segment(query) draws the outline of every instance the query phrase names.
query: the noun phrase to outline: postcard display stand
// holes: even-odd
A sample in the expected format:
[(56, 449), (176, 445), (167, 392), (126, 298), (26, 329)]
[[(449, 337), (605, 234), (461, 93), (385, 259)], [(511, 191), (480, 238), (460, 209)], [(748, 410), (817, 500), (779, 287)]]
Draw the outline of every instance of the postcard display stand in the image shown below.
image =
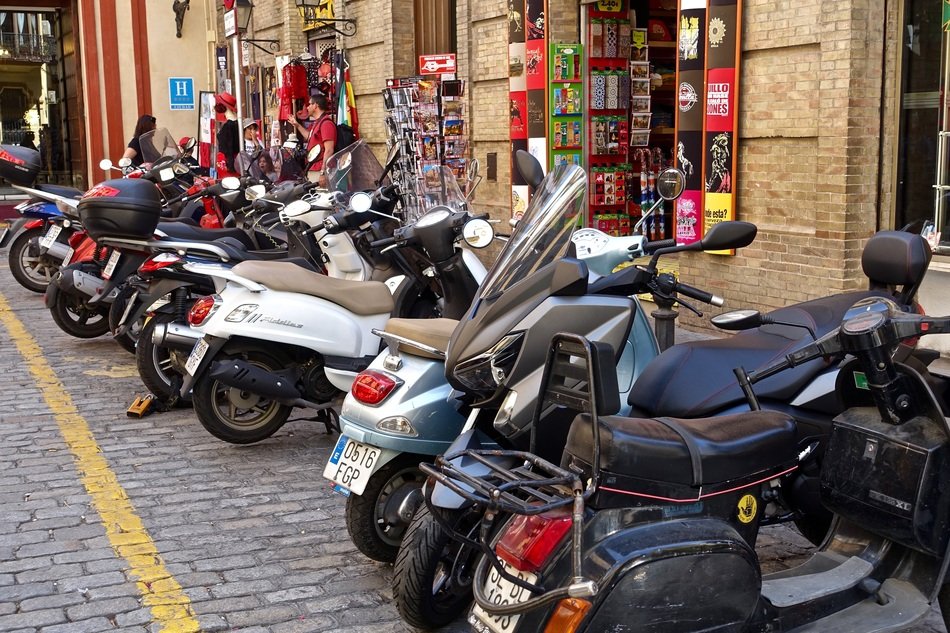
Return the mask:
[(548, 128), (551, 134), (549, 141), (550, 152), (549, 167), (564, 164), (582, 165), (583, 125), (583, 96), (582, 47), (578, 44), (551, 44), (549, 54), (551, 84), (549, 89), (550, 105), (549, 110), (551, 114)]
[(467, 193), (466, 169), (468, 164), (463, 100), (464, 80), (442, 80), (436, 76), (403, 78), (389, 80), (383, 95), (387, 110), (388, 149), (398, 144), (400, 153), (392, 178), (399, 186), (407, 219), (412, 220), (424, 214), (431, 206), (442, 202), (442, 166), (447, 167), (454, 173), (463, 193)]

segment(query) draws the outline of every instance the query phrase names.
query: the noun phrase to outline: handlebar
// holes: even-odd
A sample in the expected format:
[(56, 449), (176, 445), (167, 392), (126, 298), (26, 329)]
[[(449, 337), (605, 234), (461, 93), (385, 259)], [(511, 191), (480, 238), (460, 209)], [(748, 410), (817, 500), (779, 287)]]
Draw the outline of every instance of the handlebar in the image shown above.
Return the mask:
[(672, 247), (677, 245), (677, 242), (675, 238), (661, 240), (649, 242), (651, 241), (643, 243), (643, 250), (645, 254), (650, 254), (659, 249)]
[(718, 307), (722, 306), (724, 302), (722, 298), (705, 291), (677, 281), (675, 277), (668, 273), (663, 273), (656, 276), (656, 282), (657, 290), (666, 295), (671, 296), (678, 293), (699, 301)]

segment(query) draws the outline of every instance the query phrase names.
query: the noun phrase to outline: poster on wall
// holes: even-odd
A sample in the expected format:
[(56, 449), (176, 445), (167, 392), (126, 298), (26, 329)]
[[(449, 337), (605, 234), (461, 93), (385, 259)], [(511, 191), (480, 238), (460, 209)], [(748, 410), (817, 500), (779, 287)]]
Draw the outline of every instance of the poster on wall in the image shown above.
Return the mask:
[(512, 217), (519, 217), (528, 202), (529, 191), (515, 166), (515, 154), (518, 149), (532, 150), (542, 156), (547, 152), (547, 120), (545, 99), (547, 84), (547, 68), (546, 51), (547, 31), (545, 22), (546, 0), (508, 0), (508, 23), (509, 109), (509, 125), (511, 145), (510, 159), (512, 179)]

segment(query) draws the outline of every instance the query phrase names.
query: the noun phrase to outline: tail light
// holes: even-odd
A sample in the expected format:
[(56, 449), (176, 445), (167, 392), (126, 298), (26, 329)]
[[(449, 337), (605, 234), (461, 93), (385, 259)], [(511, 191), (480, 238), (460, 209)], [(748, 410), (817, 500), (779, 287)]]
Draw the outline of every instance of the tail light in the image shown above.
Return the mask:
[(40, 219), (34, 219), (27, 222), (23, 225), (23, 230), (31, 230), (44, 227), (44, 220)]
[(557, 510), (533, 516), (519, 515), (515, 517), (496, 546), (496, 554), (520, 571), (538, 572), (572, 526), (572, 516), (567, 510)]
[(545, 633), (572, 633), (577, 630), (584, 617), (591, 607), (592, 603), (586, 600), (575, 598), (569, 598), (560, 600), (543, 632)]
[(382, 372), (371, 370), (367, 370), (358, 374), (351, 389), (352, 395), (360, 402), (365, 404), (374, 405), (381, 403), (397, 386), (397, 381)]
[(74, 249), (78, 248), (78, 247), (86, 237), (86, 231), (77, 231), (68, 237), (67, 241), (70, 247)]
[(139, 267), (138, 271), (139, 275), (148, 276), (159, 270), (181, 261), (181, 257), (172, 253), (160, 253), (148, 259)]
[(189, 324), (193, 326), (200, 326), (214, 310), (216, 306), (216, 301), (214, 296), (204, 296), (197, 299), (189, 311), (187, 319)]

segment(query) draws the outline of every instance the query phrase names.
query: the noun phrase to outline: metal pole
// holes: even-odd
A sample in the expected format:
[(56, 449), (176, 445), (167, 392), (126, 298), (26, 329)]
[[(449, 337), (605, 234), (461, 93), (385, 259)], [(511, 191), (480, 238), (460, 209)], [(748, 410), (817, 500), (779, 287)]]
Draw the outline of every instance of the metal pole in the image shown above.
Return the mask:
[[(239, 139), (243, 137), (240, 129), (243, 119), (243, 106), (241, 78), (241, 65), (242, 61), (240, 51), (240, 30), (232, 37), (232, 50), (234, 71), (233, 88), (233, 95), (236, 101), (236, 111), (239, 127)], [(239, 143), (243, 143), (242, 139)]]

